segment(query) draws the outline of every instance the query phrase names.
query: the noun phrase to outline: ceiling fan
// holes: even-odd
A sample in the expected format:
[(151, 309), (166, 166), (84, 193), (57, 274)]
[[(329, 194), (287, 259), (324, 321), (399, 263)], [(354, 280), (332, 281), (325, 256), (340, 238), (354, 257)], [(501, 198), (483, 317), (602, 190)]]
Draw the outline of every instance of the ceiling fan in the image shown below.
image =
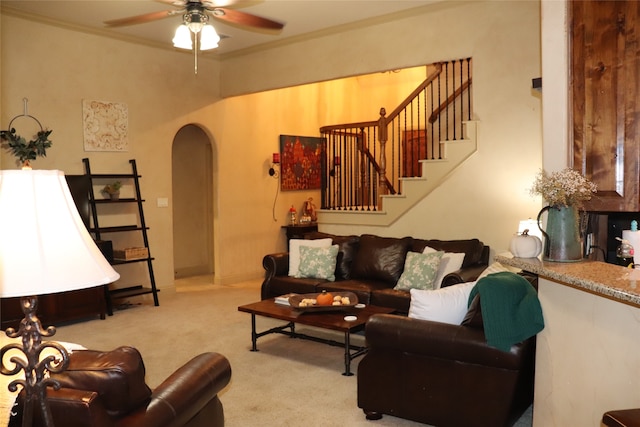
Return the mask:
[(155, 1), (168, 4), (178, 7), (180, 9), (162, 11), (124, 18), (106, 21), (104, 23), (108, 26), (115, 27), (139, 24), (154, 21), (182, 13), (185, 21), (202, 19), (207, 22), (210, 14), (213, 18), (235, 24), (257, 28), (278, 30), (284, 28), (283, 24), (275, 21), (225, 7), (241, 2), (238, 0), (228, 0), (224, 1), (206, 0), (153, 0)]
[(105, 21), (104, 24), (109, 27), (117, 27), (140, 24), (154, 21), (181, 14), (183, 18), (183, 24), (179, 26), (172, 41), (175, 47), (192, 50), (192, 33), (195, 44), (195, 71), (197, 75), (197, 57), (198, 43), (200, 43), (200, 50), (209, 50), (217, 47), (220, 37), (208, 22), (210, 17), (232, 24), (265, 30), (282, 30), (284, 24), (262, 17), (226, 7), (240, 2), (240, 0), (153, 0), (162, 3), (171, 4), (179, 9), (160, 11), (130, 17)]

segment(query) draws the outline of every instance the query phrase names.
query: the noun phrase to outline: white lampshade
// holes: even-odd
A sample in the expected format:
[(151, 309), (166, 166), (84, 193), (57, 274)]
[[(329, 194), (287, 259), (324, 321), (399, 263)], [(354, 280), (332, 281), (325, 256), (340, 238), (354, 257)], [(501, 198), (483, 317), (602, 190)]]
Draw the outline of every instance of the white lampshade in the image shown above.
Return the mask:
[(92, 239), (79, 214), (73, 200), (63, 172), (55, 170), (0, 170), (0, 297), (33, 296), (88, 288), (111, 283), (120, 277), (105, 258)]
[(218, 43), (220, 40), (220, 36), (216, 32), (212, 25), (205, 25), (202, 29), (200, 36), (200, 50), (208, 50), (213, 49), (218, 47)]
[(189, 29), (186, 25), (182, 24), (177, 28), (173, 39), (172, 40), (174, 47), (191, 50), (192, 46), (191, 33)]

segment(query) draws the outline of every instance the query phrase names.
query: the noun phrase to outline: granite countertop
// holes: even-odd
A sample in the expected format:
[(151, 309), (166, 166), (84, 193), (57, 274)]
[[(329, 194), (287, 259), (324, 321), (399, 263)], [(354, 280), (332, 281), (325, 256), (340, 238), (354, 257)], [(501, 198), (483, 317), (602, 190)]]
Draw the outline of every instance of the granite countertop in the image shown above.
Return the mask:
[(578, 262), (563, 263), (544, 261), (538, 258), (518, 258), (509, 253), (496, 255), (495, 261), (527, 271), (557, 282), (626, 304), (640, 307), (640, 269), (632, 269), (612, 264), (596, 261), (585, 260)]

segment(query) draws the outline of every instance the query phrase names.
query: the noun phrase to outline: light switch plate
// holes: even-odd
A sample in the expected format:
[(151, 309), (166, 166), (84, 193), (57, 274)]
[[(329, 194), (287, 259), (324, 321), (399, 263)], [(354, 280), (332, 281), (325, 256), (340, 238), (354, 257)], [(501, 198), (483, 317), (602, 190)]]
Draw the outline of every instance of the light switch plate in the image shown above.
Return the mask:
[(157, 198), (157, 207), (168, 207), (168, 198)]

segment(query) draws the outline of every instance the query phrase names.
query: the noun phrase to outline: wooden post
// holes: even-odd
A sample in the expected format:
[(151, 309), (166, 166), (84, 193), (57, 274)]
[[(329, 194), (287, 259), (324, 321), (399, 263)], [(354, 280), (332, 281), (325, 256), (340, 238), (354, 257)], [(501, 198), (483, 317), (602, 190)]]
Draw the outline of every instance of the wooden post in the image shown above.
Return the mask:
[(386, 109), (384, 107), (380, 109), (380, 117), (378, 120), (378, 137), (380, 144), (380, 148), (379, 165), (380, 169), (379, 174), (379, 178), (378, 207), (381, 208), (381, 200), (380, 196), (384, 194), (388, 194), (389, 190), (386, 183), (386, 153), (387, 131)]

